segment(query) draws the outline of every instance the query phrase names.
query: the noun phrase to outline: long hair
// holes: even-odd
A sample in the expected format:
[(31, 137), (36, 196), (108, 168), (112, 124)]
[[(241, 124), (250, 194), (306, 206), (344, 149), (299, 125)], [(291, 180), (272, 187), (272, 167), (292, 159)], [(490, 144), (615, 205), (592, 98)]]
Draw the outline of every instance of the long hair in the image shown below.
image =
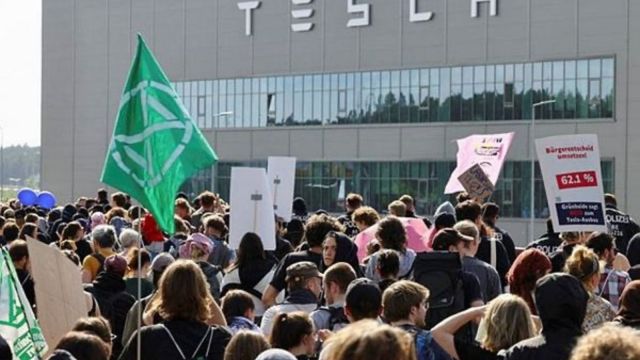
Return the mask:
[(506, 294), (502, 294), (490, 302), (483, 319), (485, 323), (486, 333), (481, 340), (482, 346), (489, 351), (496, 352), (509, 348), (513, 345), (521, 341), (535, 336), (535, 332), (529, 308), (525, 301), (516, 295)]
[(237, 269), (241, 268), (252, 261), (258, 260), (262, 260), (266, 259), (266, 253), (265, 253), (261, 239), (257, 234), (251, 232), (247, 232), (241, 239), (237, 253), (237, 258), (235, 263), (231, 269)]
[(521, 253), (515, 260), (507, 275), (507, 279), (510, 287), (510, 292), (523, 298), (528, 305), (530, 310), (534, 314), (538, 314), (531, 294), (535, 287), (536, 281), (550, 271), (552, 267), (551, 261), (542, 251), (535, 249), (528, 249)]
[(252, 360), (258, 357), (259, 354), (270, 348), (270, 346), (263, 334), (257, 332), (247, 331), (240, 331), (234, 335), (226, 347), (225, 351), (224, 360)]

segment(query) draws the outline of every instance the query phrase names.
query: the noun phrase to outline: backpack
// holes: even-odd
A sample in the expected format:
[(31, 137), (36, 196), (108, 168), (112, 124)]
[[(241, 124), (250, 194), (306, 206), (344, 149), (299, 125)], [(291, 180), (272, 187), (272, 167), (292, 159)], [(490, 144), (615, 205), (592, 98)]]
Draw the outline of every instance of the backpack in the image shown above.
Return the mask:
[(401, 326), (402, 329), (410, 333), (414, 339), (414, 345), (416, 350), (417, 360), (450, 360), (451, 358), (433, 339), (432, 334), (428, 331), (412, 326)]
[(349, 322), (344, 312), (344, 307), (331, 307), (323, 306), (318, 309), (329, 313), (330, 317), (329, 318), (329, 330), (333, 331), (338, 329), (334, 329), (339, 325), (345, 325), (349, 323)]
[(464, 287), (462, 277), (462, 266), (459, 254), (455, 253), (435, 251), (435, 252), (425, 252), (417, 254), (413, 264), (413, 281), (414, 281), (430, 289), (429, 307), (426, 318), (426, 328), (430, 329), (444, 319), (465, 309)]

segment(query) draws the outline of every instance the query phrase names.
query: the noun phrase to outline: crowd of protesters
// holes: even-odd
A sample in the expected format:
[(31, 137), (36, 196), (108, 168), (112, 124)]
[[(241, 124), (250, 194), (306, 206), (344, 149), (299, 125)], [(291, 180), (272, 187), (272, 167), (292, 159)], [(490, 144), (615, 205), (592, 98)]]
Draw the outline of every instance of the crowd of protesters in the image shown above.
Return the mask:
[[(428, 251), (416, 252), (408, 246), (404, 217), (417, 218), (413, 199), (407, 194), (390, 203), (384, 214), (368, 206), (360, 194), (347, 195), (344, 214), (333, 216), (322, 210), (310, 212), (303, 198), (294, 198), (292, 219), (287, 223), (276, 217), (275, 250), (265, 250), (262, 239), (255, 233), (244, 234), (237, 249), (228, 246), (230, 206), (216, 194), (206, 191), (193, 200), (180, 193), (175, 201), (175, 234), (161, 232), (152, 216), (139, 206), (132, 206), (128, 195), (99, 190), (95, 198), (79, 198), (76, 202), (48, 211), (11, 201), (0, 209), (1, 245), (7, 247), (26, 296), (37, 317), (38, 307), (31, 265), (26, 239), (33, 238), (57, 248), (76, 265), (84, 286), (86, 313), (52, 350), (49, 359), (223, 359), (227, 360), (312, 359), (338, 360), (543, 359), (547, 360), (640, 359), (640, 227), (617, 207), (615, 195), (605, 195), (610, 232), (555, 232), (549, 220), (546, 233), (523, 249), (517, 249), (509, 233), (498, 227), (500, 205), (477, 202), (461, 192), (454, 203), (443, 203), (432, 217), (421, 218), (430, 231), (424, 234)], [(357, 234), (375, 225), (375, 238), (360, 250), (354, 241)], [(0, 359), (11, 359), (11, 349), (0, 336)]]

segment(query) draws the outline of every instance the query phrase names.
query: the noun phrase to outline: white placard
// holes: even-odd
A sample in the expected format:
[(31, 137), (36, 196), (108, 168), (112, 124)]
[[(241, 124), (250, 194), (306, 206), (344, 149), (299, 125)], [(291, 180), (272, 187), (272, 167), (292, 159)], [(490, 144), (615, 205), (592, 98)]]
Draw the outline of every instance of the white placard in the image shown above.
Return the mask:
[(233, 167), (231, 171), (230, 202), (231, 207), (229, 243), (231, 248), (238, 249), (242, 237), (248, 232), (254, 232), (260, 236), (265, 250), (275, 250), (275, 221), (273, 205), (266, 172), (264, 168)]
[(566, 135), (536, 139), (536, 147), (544, 182), (550, 214), (553, 222), (554, 229), (559, 232), (572, 231), (607, 231), (605, 220), (605, 211), (598, 140), (597, 135)]
[(291, 220), (295, 181), (296, 157), (268, 157), (268, 179), (270, 187), (272, 202), (273, 200), (275, 214), (284, 219), (285, 223)]

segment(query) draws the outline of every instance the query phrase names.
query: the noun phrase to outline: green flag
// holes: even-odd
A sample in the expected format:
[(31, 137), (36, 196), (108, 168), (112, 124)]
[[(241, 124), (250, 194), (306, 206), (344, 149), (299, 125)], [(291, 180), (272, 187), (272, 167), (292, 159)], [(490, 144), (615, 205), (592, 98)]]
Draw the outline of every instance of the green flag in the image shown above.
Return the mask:
[(42, 333), (20, 283), (9, 254), (5, 247), (0, 250), (0, 335), (7, 340), (11, 347), (14, 354), (14, 359), (25, 360), (40, 359), (47, 353), (47, 345)]
[(102, 182), (129, 194), (151, 212), (161, 228), (170, 234), (174, 232), (174, 198), (182, 183), (200, 169), (213, 165), (217, 160), (217, 156), (190, 117), (162, 69), (145, 43), (142, 36), (138, 34), (138, 47), (122, 95), (110, 146), (107, 153), (101, 178)]

